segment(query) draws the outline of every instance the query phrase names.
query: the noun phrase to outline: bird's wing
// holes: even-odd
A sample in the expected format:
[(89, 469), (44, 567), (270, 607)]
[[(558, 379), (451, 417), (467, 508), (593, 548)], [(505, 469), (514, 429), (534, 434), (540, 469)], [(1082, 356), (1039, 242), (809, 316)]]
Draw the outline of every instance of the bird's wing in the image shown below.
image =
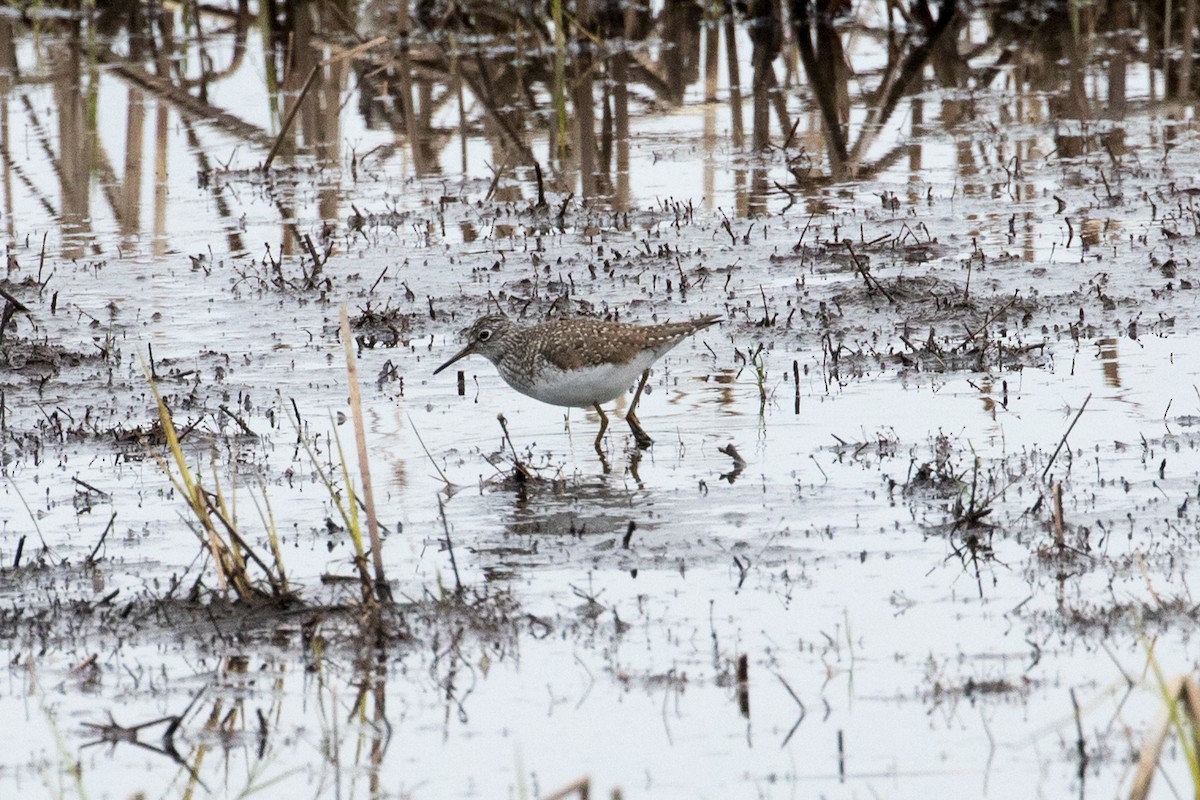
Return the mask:
[(554, 338), (554, 346), (550, 346), (549, 339), (543, 342), (539, 355), (552, 365), (563, 370), (569, 370), (612, 363), (626, 363), (648, 345), (644, 328), (627, 326), (596, 320), (576, 320), (572, 325), (558, 329)]

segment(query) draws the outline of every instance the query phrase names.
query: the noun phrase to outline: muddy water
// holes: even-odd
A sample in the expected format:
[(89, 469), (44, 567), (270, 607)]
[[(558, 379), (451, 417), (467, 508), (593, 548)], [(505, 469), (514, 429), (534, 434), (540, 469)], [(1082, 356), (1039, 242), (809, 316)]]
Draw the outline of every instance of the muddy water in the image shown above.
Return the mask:
[[(1140, 747), (1164, 706), (1151, 660), (1168, 678), (1192, 670), (1200, 426), (1193, 96), (1190, 41), (1146, 5), (1087, 6), (1076, 18), (995, 12), (910, 24), (869, 3), (850, 17), (779, 22), (778, 52), (757, 26), (675, 5), (591, 21), (596, 38), (567, 23), (561, 50), (545, 20), (476, 13), (469, 36), (457, 17), (301, 6), (275, 20), (207, 9), (193, 15), (4, 18), (4, 197), (9, 259), (3, 289), (25, 307), (3, 327), (0, 621), (9, 678), (0, 694), (0, 794), (103, 797), (298, 793), (322, 797), (548, 796), (577, 780), (626, 797), (1127, 794)], [(513, 392), (480, 357), (433, 377), (473, 318), (494, 306), (527, 321), (579, 313), (644, 323), (720, 312), (725, 321), (689, 339), (656, 366), (638, 413), (656, 444), (639, 451), (617, 410), (598, 454), (595, 412), (546, 406)], [(150, 364), (194, 465), (252, 546), (265, 552), (268, 506), (296, 601), (284, 608), (230, 602), (167, 472), (147, 370)], [(337, 314), (344, 303), (354, 323), (370, 463), (394, 598), (383, 635), (361, 622), (350, 541), (319, 470), (342, 482), (336, 445), (354, 447)], [(1173, 741), (1162, 763), (1176, 787), (1191, 781)]]

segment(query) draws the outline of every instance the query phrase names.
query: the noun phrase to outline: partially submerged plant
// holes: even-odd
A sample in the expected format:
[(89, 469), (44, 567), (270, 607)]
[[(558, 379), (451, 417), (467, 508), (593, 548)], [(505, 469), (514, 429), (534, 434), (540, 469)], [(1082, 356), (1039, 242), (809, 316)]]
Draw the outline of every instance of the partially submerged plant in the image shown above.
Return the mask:
[[(256, 602), (266, 600), (281, 602), (293, 599), (280, 558), (277, 535), (272, 525), (267, 527), (274, 554), (274, 565), (259, 557), (238, 530), (236, 515), (231, 512), (231, 503), (222, 490), (213, 463), (213, 482), (215, 491), (207, 491), (188, 464), (169, 410), (158, 389), (157, 384), (147, 368), (146, 373), (158, 410), (163, 434), (174, 463), (174, 471), (170, 463), (160, 457), (160, 464), (175, 488), (186, 500), (196, 520), (192, 529), (210, 553), (217, 571), (218, 582), (222, 590), (232, 589), (239, 600)], [(256, 568), (259, 578), (252, 577), (251, 565)]]
[(1140, 752), (1138, 764), (1129, 800), (1146, 800), (1155, 771), (1159, 769), (1163, 746), (1169, 732), (1174, 729), (1192, 781), (1192, 795), (1200, 798), (1200, 685), (1193, 675), (1181, 674), (1166, 678), (1154, 654), (1152, 645), (1147, 644), (1148, 661), (1154, 673), (1164, 708), (1157, 723), (1148, 734)]
[(760, 417), (764, 412), (765, 407), (767, 400), (767, 394), (765, 386), (766, 376), (766, 371), (764, 349), (764, 345), (760, 342), (750, 359), (755, 371), (755, 377), (759, 395), (759, 411)]
[[(174, 467), (163, 458), (160, 463), (176, 489), (185, 497), (198, 525), (192, 529), (212, 554), (221, 590), (232, 589), (240, 600), (294, 600), (287, 580), (273, 514), (264, 487), (262, 507), (254, 501), (267, 532), (273, 564), (258, 556), (240, 533), (232, 497), (227, 498), (221, 487), (214, 459), (212, 480), (215, 491), (207, 491), (188, 464), (169, 410), (159, 391), (150, 369), (145, 369), (158, 409), (163, 436), (172, 456)], [(364, 488), (367, 536), (359, 517), (359, 498), (353, 487), (349, 466), (339, 438), (334, 434), (345, 490), (341, 491), (321, 466), (309, 443), (301, 433), (299, 416), (294, 420), (298, 437), (352, 538), (364, 604), (373, 605), (390, 599), (390, 589), (383, 570), (380, 538), (375, 517), (362, 423), (361, 405), (346, 312), (342, 308), (342, 330), (346, 351), (351, 403), (359, 454), (359, 466)], [(252, 566), (260, 575), (259, 579), (251, 576)], [(368, 564), (369, 556), (373, 563), (374, 576)]]
[(362, 591), (362, 602), (370, 604), (383, 599), (382, 592), (377, 591), (376, 582), (370, 574), (367, 545), (359, 512), (359, 498), (354, 488), (343, 448), (335, 431), (333, 438), (338, 453), (339, 463), (344, 485), (343, 491), (321, 465), (320, 460), (307, 439), (302, 436), (299, 429), (300, 419), (295, 419), (292, 423), (297, 426), (297, 436), (319, 478), (326, 490), (351, 538), (355, 554), (355, 564)]

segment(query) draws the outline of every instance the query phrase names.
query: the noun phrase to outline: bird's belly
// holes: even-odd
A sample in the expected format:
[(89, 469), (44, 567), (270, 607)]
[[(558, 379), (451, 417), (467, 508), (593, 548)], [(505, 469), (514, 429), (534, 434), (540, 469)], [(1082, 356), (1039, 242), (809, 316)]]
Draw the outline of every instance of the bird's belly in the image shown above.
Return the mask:
[(643, 363), (644, 359), (636, 359), (631, 363), (590, 366), (572, 370), (562, 370), (549, 365), (544, 366), (535, 381), (525, 385), (509, 382), (517, 390), (542, 402), (560, 406), (589, 407), (596, 403), (604, 403), (614, 399), (625, 392), (638, 378), (648, 364)]

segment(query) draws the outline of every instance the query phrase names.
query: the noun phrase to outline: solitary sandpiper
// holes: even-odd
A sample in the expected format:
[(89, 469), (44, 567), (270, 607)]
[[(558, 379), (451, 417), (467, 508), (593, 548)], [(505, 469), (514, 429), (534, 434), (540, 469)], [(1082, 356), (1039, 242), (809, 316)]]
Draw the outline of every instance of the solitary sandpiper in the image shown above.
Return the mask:
[(639, 447), (647, 448), (653, 441), (640, 426), (635, 410), (649, 375), (649, 367), (686, 337), (719, 321), (720, 315), (706, 315), (682, 322), (642, 326), (589, 319), (560, 319), (524, 327), (501, 315), (480, 317), (470, 328), (465, 346), (434, 371), (435, 375), (469, 354), (480, 354), (493, 363), (504, 381), (519, 392), (543, 402), (562, 406), (593, 407), (600, 416), (600, 428), (595, 441), (597, 452), (609, 421), (600, 404), (618, 398), (641, 375), (635, 394), (625, 415)]

